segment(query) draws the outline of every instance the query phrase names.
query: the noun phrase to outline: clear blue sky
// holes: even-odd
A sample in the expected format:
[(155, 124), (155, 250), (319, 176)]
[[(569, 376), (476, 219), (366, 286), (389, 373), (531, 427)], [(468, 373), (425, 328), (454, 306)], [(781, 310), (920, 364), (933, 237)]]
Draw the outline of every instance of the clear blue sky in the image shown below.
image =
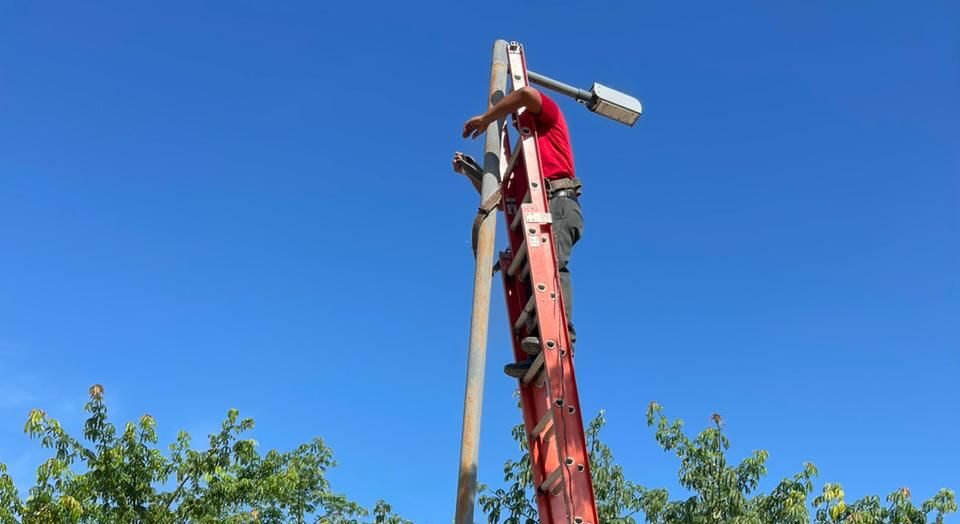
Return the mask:
[[(319, 434), (333, 447), (342, 467), (332, 475), (335, 487), (367, 504), (382, 496), (416, 522), (443, 524), (453, 513), (472, 271), (468, 234), (477, 200), (468, 184), (449, 171), (454, 150), (479, 151), (457, 135), (464, 118), (483, 109), (491, 44), (498, 37), (524, 42), (530, 68), (580, 86), (597, 80), (642, 98), (647, 114), (630, 130), (564, 101), (579, 173), (585, 181), (586, 235), (571, 264), (577, 296), (578, 374), (586, 415), (607, 409), (607, 438), (632, 479), (651, 487), (675, 487), (677, 462), (658, 450), (642, 420), (651, 399), (698, 431), (714, 411), (725, 416), (737, 458), (759, 447), (771, 452), (768, 487), (813, 460), (825, 481), (842, 482), (851, 497), (909, 487), (919, 500), (946, 486), (959, 490), (960, 320), (960, 8), (956, 2), (700, 2), (533, 2), (475, 4), (205, 2), (60, 2), (7, 2), (0, 6), (0, 454), (24, 486), (45, 453), (21, 433), (27, 409), (39, 406), (79, 431), (87, 386), (102, 382), (118, 421), (152, 413), (166, 438), (182, 428), (203, 436), (232, 406), (257, 419), (261, 448), (287, 448)], [(510, 352), (500, 288), (494, 289), (480, 464), (481, 480), (495, 484), (514, 449), (508, 430), (520, 418), (511, 395), (516, 384), (498, 371)]]

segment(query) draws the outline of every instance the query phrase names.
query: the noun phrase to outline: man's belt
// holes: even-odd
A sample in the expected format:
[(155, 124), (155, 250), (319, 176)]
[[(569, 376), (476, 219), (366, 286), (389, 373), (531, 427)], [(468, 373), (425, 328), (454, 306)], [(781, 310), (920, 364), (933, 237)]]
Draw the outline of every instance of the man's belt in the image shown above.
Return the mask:
[(550, 193), (550, 198), (569, 198), (573, 200), (577, 200), (578, 194), (576, 190), (570, 189), (563, 189), (559, 190), (556, 190)]

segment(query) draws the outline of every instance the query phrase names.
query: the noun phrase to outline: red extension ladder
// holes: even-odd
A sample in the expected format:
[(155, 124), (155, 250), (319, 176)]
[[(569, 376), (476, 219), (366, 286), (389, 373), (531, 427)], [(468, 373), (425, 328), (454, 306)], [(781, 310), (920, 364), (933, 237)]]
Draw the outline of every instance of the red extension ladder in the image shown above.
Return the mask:
[[(528, 358), (519, 345), (522, 339), (531, 335), (540, 338), (541, 350), (527, 374), (519, 380), (523, 415), (541, 524), (599, 524), (590, 473), (587, 450), (558, 271), (546, 188), (542, 174), (533, 116), (522, 109), (512, 117), (520, 136), (512, 154), (506, 125), (503, 132), (501, 204), (509, 240), (509, 249), (500, 254), (500, 264), (515, 358), (519, 361)], [(514, 90), (527, 86), (528, 78), (522, 45), (512, 41), (508, 47), (508, 74)]]

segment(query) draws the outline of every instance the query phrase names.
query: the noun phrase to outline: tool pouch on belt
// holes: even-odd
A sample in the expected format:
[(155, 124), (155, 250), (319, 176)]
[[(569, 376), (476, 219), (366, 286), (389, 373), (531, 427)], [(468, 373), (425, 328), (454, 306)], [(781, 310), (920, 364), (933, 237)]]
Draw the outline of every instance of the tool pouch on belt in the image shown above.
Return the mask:
[(557, 179), (549, 179), (544, 181), (547, 183), (548, 194), (552, 196), (555, 191), (565, 190), (569, 189), (575, 191), (578, 196), (580, 195), (582, 184), (580, 180), (576, 178), (561, 178)]

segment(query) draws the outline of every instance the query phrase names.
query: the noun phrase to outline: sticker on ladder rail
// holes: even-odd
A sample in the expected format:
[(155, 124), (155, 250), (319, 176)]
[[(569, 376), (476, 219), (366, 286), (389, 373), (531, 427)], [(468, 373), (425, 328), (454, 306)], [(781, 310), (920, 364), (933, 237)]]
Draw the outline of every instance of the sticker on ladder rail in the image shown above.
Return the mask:
[(531, 224), (547, 224), (552, 223), (552, 217), (551, 213), (547, 212), (525, 212), (524, 215), (524, 219), (526, 223)]

